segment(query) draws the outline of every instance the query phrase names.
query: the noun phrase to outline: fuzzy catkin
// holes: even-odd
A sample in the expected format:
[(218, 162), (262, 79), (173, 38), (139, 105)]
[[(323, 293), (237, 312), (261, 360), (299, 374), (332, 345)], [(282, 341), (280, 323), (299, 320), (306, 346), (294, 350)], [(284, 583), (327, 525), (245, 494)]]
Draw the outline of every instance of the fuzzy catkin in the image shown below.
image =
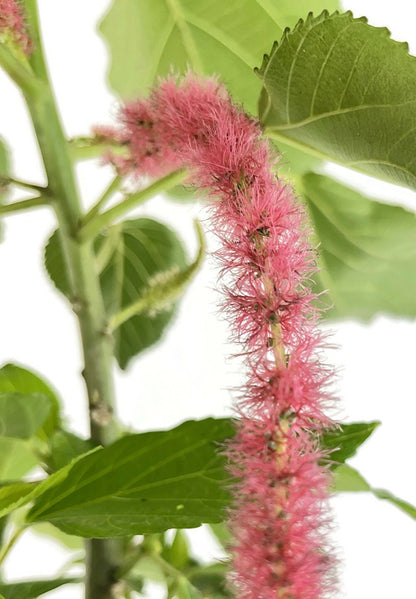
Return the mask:
[(247, 379), (236, 407), (239, 416), (236, 435), (227, 448), (232, 473), (237, 477), (236, 496), (229, 523), (234, 539), (231, 546), (233, 565), (229, 583), (239, 599), (320, 599), (331, 596), (335, 590), (334, 563), (326, 537), (328, 506), (329, 471), (322, 463), (324, 455), (319, 446), (319, 436), (323, 429), (333, 424), (323, 410), (332, 400), (326, 389), (332, 373), (321, 364), (318, 353), (324, 341), (316, 325), (319, 316), (310, 277), (316, 270), (315, 251), (310, 245), (304, 211), (293, 195), (292, 189), (277, 178), (272, 169), (274, 158), (257, 122), (235, 105), (223, 87), (214, 79), (202, 79), (189, 75), (178, 81), (173, 77), (159, 83), (147, 99), (129, 103), (122, 109), (120, 127), (100, 130), (101, 135), (113, 138), (128, 148), (128, 155), (111, 158), (121, 172), (157, 177), (184, 166), (189, 169), (188, 184), (207, 190), (210, 201), (212, 225), (222, 244), (218, 253), (224, 294), (222, 308), (230, 320), (233, 339), (240, 343), (245, 359)]

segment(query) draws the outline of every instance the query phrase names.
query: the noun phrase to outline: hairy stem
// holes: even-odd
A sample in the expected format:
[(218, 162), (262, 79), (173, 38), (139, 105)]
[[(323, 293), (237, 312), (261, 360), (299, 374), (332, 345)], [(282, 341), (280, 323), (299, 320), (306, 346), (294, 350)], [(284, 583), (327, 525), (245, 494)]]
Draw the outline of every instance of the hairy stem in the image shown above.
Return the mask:
[[(54, 206), (59, 226), (59, 234), (71, 289), (73, 308), (79, 323), (84, 359), (83, 375), (86, 383), (89, 406), (91, 438), (96, 444), (107, 445), (117, 439), (118, 431), (114, 414), (114, 395), (112, 375), (113, 348), (111, 338), (103, 333), (106, 317), (98, 276), (95, 269), (95, 260), (92, 243), (80, 243), (76, 235), (82, 216), (82, 212), (71, 161), (49, 81), (39, 33), (36, 4), (36, 0), (25, 0), (26, 11), (34, 48), (30, 60), (34, 73), (44, 83), (39, 91), (30, 94), (23, 90), (32, 119), (46, 171), (50, 193), (55, 199)], [(120, 540), (106, 539), (92, 539), (86, 542), (87, 557), (86, 572), (86, 599), (112, 599), (117, 570), (122, 560), (122, 544)]]

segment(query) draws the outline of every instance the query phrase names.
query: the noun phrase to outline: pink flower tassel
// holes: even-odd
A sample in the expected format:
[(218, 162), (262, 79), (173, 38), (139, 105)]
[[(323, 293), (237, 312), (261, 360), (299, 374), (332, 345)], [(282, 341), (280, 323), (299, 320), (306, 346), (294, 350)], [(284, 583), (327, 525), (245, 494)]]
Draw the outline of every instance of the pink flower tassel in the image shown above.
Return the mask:
[(223, 307), (233, 325), (233, 336), (242, 346), (246, 361), (248, 379), (237, 407), (240, 418), (236, 435), (228, 449), (233, 474), (238, 478), (236, 503), (230, 514), (230, 526), (233, 533), (233, 572), (230, 576), (230, 583), (239, 599), (317, 599), (331, 596), (335, 588), (333, 572), (335, 560), (331, 557), (326, 538), (328, 488), (330, 481), (328, 469), (321, 465), (323, 454), (319, 447), (319, 436), (323, 428), (333, 424), (323, 411), (329, 397), (325, 389), (331, 374), (321, 365), (318, 354), (323, 339), (316, 327), (318, 315), (310, 279), (315, 270), (315, 251), (309, 246), (305, 216), (290, 187), (282, 183), (270, 169), (274, 161), (258, 124), (233, 103), (223, 87), (214, 79), (202, 80), (189, 76), (178, 83), (172, 78), (160, 83), (148, 100), (127, 104), (121, 114), (122, 128), (105, 132), (130, 148), (128, 156), (112, 158), (123, 173), (158, 176), (185, 165), (190, 171), (188, 183), (207, 190), (211, 198), (213, 228), (223, 243), (219, 253), (225, 297)]
[(19, 47), (27, 57), (31, 53), (32, 44), (26, 30), (26, 26), (24, 18), (22, 6), (19, 0), (0, 0), (0, 42), (4, 42), (7, 38)]

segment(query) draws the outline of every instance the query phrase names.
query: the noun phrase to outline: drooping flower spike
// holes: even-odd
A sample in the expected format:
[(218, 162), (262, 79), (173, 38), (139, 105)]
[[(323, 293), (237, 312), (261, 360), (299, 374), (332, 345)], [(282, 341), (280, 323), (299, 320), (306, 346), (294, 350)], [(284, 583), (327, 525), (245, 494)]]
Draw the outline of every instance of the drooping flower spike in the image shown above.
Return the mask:
[(121, 125), (115, 130), (100, 131), (128, 147), (128, 155), (112, 159), (122, 173), (157, 177), (184, 166), (189, 169), (188, 183), (208, 191), (213, 227), (223, 246), (218, 253), (224, 293), (223, 309), (230, 319), (233, 338), (240, 343), (246, 360), (247, 380), (236, 407), (239, 417), (236, 435), (228, 448), (232, 472), (238, 479), (235, 504), (230, 513), (230, 525), (234, 538), (232, 545), (233, 566), (229, 581), (238, 599), (320, 599), (331, 596), (335, 588), (334, 565), (326, 537), (328, 487), (330, 479), (319, 444), (319, 433), (332, 422), (323, 410), (331, 399), (326, 390), (331, 373), (320, 363), (319, 352), (324, 340), (317, 328), (318, 313), (310, 278), (316, 270), (314, 249), (310, 246), (305, 216), (290, 187), (277, 178), (272, 168), (275, 159), (261, 133), (258, 123), (233, 104), (225, 89), (214, 79), (200, 79), (190, 75), (179, 81), (172, 78), (160, 82), (148, 99), (127, 104), (121, 111)]
[(27, 56), (31, 53), (32, 44), (27, 32), (24, 16), (23, 8), (19, 0), (0, 0), (0, 42), (10, 42), (20, 48), (20, 50)]

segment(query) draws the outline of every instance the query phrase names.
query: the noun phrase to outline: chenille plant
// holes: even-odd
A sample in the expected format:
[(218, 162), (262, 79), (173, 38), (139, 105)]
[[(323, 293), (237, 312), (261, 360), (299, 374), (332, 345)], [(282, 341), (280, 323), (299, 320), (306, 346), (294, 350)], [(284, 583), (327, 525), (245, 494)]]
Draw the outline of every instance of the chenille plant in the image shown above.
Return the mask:
[[(56, 216), (56, 228), (45, 247), (45, 266), (56, 288), (66, 297), (79, 322), (91, 436), (86, 440), (65, 428), (59, 398), (46, 381), (26, 367), (6, 363), (0, 370), (0, 449), (13, 455), (3, 472), (0, 490), (1, 566), (21, 534), (36, 523), (45, 522), (67, 542), (74, 536), (83, 538), (84, 599), (132, 598), (146, 593), (146, 583), (157, 568), (169, 599), (227, 598), (252, 599), (322, 599), (340, 596), (338, 554), (328, 502), (331, 492), (364, 490), (386, 499), (416, 519), (416, 508), (386, 491), (373, 488), (346, 462), (380, 423), (338, 423), (332, 369), (322, 358), (327, 342), (319, 322), (348, 316), (366, 321), (379, 312), (408, 316), (415, 314), (416, 227), (412, 215), (401, 208), (382, 205), (318, 173), (324, 158), (415, 189), (416, 60), (385, 31), (341, 11), (334, 0), (291, 3), (274, 0), (265, 11), (255, 0), (223, 2), (115, 0), (100, 26), (112, 52), (110, 84), (120, 96), (119, 114), (114, 124), (92, 124), (89, 136), (66, 140), (48, 76), (35, 0), (0, 0), (0, 65), (23, 94), (37, 139), (47, 178), (46, 186), (15, 179), (9, 169), (6, 146), (0, 144), (0, 214), (4, 216), (47, 204)], [(218, 269), (219, 317), (229, 320), (230, 337), (240, 353), (244, 382), (234, 395), (234, 418), (189, 420), (173, 429), (134, 434), (118, 419), (113, 380), (114, 361), (124, 370), (136, 356), (159, 340), (174, 316), (178, 302), (205, 258), (205, 233), (199, 221), (195, 225), (199, 248), (191, 263), (175, 231), (151, 218), (122, 219), (126, 214), (160, 192), (169, 197), (203, 195), (205, 232), (216, 237), (218, 248), (213, 254)], [(100, 199), (84, 211), (78, 195), (73, 164), (91, 156), (114, 168), (114, 177)], [(208, 523), (228, 556), (219, 563), (204, 565), (191, 555), (183, 529), (198, 527)], [(0, 596), (32, 599), (63, 585), (82, 581), (66, 574), (47, 580), (0, 582)], [(6, 196), (11, 188), (30, 190), (34, 197), (10, 202)], [(394, 298), (384, 282), (390, 276), (409, 291)], [(107, 206), (120, 191), (122, 199)]]

